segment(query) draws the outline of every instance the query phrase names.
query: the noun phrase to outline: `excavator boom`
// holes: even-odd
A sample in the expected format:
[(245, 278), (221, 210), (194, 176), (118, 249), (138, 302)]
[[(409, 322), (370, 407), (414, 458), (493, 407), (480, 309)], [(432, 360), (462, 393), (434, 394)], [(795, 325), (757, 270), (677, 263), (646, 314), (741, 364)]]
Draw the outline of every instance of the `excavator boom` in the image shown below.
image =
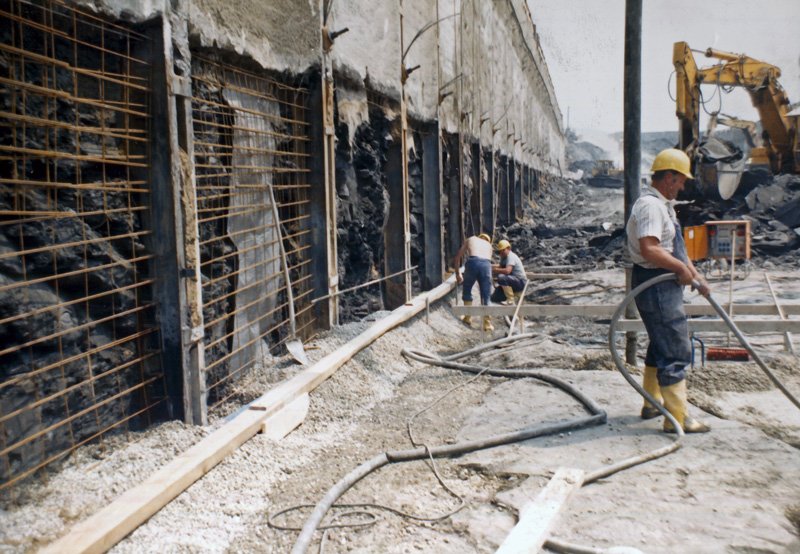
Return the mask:
[(789, 172), (800, 173), (800, 153), (798, 149), (798, 134), (797, 117), (789, 116), (790, 103), (784, 90), (778, 82), (781, 72), (778, 67), (746, 56), (709, 48), (704, 52), (706, 57), (721, 60), (718, 64), (705, 68), (698, 68), (691, 49), (686, 42), (674, 43), (673, 58), (677, 79), (676, 102), (676, 114), (679, 120), (679, 147), (685, 150), (700, 137), (699, 128), (699, 111), (702, 98), (700, 88), (702, 84), (717, 85), (723, 87), (741, 87), (746, 90), (759, 114), (764, 134), (764, 149), (774, 173)]

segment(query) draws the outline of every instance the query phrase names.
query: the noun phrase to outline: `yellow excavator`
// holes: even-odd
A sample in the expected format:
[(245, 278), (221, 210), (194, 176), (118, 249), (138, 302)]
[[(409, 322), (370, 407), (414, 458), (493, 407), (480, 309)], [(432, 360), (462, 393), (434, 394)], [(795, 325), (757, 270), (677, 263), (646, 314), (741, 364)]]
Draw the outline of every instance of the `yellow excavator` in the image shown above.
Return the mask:
[[(699, 129), (699, 118), (702, 99), (700, 85), (715, 85), (725, 89), (733, 87), (742, 87), (749, 93), (753, 105), (758, 111), (762, 128), (762, 144), (750, 150), (750, 163), (769, 165), (773, 173), (800, 173), (800, 147), (798, 139), (798, 117), (800, 110), (792, 111), (785, 91), (778, 82), (781, 72), (779, 68), (746, 56), (709, 48), (703, 52), (706, 57), (721, 60), (718, 64), (705, 68), (698, 68), (693, 55), (693, 51), (686, 42), (674, 43), (673, 60), (676, 73), (676, 114), (679, 120), (679, 148), (688, 152), (695, 162), (698, 158), (697, 149), (701, 140)], [(725, 191), (718, 189), (722, 197), (730, 197), (738, 184), (738, 176), (732, 186), (729, 178)], [(705, 188), (715, 187), (713, 170), (709, 176), (698, 175)], [(727, 172), (726, 160), (721, 164), (705, 164), (722, 173)], [(743, 163), (737, 168), (740, 176)]]

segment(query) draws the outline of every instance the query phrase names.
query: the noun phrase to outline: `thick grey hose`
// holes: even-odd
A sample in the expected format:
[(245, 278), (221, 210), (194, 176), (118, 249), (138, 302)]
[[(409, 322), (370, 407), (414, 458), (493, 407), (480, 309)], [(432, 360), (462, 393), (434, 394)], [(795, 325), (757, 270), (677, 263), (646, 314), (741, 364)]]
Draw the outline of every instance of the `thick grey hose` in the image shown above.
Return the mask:
[[(615, 339), (617, 325), (628, 304), (644, 290), (656, 284), (678, 278), (674, 273), (669, 273), (655, 277), (634, 288), (625, 298), (613, 315), (609, 329), (609, 346), (612, 357), (618, 369), (635, 390), (667, 417), (682, 438), (683, 434), (680, 427), (668, 411), (641, 387), (630, 375), (626, 370), (617, 350)], [(725, 311), (712, 296), (708, 294), (707, 300), (731, 330), (743, 346), (772, 381), (781, 391), (796, 407), (800, 408), (800, 401), (789, 391), (766, 365)], [(699, 288), (699, 283), (693, 280), (693, 287)]]
[(631, 386), (650, 403), (660, 411), (678, 431), (679, 437), (678, 444), (684, 433), (682, 428), (664, 406), (653, 398), (650, 394), (645, 391), (626, 369), (616, 347), (616, 328), (619, 321), (628, 305), (644, 290), (659, 283), (671, 280), (677, 280), (677, 275), (673, 273), (667, 273), (651, 279), (641, 284), (629, 292), (613, 314), (609, 328), (609, 347), (612, 358), (618, 369)]
[(800, 408), (800, 402), (783, 384), (766, 365), (755, 351), (729, 316), (715, 300), (709, 294), (706, 298), (726, 323), (745, 349), (747, 350), (759, 366), (779, 389), (796, 407)]

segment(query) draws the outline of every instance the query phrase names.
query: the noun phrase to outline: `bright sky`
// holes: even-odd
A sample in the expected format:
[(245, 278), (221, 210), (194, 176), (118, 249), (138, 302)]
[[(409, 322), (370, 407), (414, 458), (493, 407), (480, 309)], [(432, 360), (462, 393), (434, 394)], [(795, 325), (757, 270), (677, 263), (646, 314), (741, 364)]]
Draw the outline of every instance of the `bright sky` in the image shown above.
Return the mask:
[[(781, 83), (791, 102), (800, 102), (800, 0), (643, 0), (642, 63), (642, 128), (644, 132), (677, 130), (674, 100), (674, 78), (668, 91), (668, 82), (673, 71), (672, 58), (673, 42), (686, 41), (692, 49), (704, 50), (710, 47), (747, 55), (755, 59), (778, 66), (782, 71)], [(617, 132), (623, 130), (623, 81), (625, 0), (527, 0), (545, 55), (565, 124), (579, 131)], [(722, 94), (722, 113), (754, 121), (759, 118), (745, 90), (736, 89), (729, 94)], [(716, 61), (695, 52), (695, 59), (700, 67), (712, 66)], [(709, 111), (716, 111), (720, 97), (716, 95), (709, 102)], [(715, 87), (703, 87), (707, 99), (711, 97)]]

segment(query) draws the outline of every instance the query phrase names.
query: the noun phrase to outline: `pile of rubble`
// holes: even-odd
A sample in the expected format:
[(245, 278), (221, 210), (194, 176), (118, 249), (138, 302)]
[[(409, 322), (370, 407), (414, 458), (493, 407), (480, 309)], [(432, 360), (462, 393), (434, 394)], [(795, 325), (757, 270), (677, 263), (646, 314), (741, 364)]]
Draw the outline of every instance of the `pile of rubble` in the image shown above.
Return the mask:
[[(582, 182), (563, 180), (537, 198), (526, 212), (527, 220), (501, 229), (498, 237), (508, 238), (525, 263), (527, 271), (542, 271), (570, 266), (569, 272), (617, 266), (622, 262), (624, 233), (623, 216), (623, 191), (591, 188)], [(751, 220), (752, 262), (761, 267), (796, 267), (800, 259), (800, 177), (792, 175), (772, 176), (746, 173), (736, 194), (729, 200), (698, 199), (677, 204), (676, 211), (683, 226), (700, 225), (708, 221), (723, 220)], [(613, 217), (609, 217), (608, 203), (617, 204)]]
[(744, 172), (742, 180), (734, 196), (729, 200), (714, 199), (696, 200), (676, 206), (676, 211), (683, 225), (699, 225), (708, 221), (731, 220), (751, 220), (752, 240), (751, 244), (753, 257), (779, 266), (796, 264), (800, 255), (800, 176), (783, 174), (773, 177), (763, 171)]

